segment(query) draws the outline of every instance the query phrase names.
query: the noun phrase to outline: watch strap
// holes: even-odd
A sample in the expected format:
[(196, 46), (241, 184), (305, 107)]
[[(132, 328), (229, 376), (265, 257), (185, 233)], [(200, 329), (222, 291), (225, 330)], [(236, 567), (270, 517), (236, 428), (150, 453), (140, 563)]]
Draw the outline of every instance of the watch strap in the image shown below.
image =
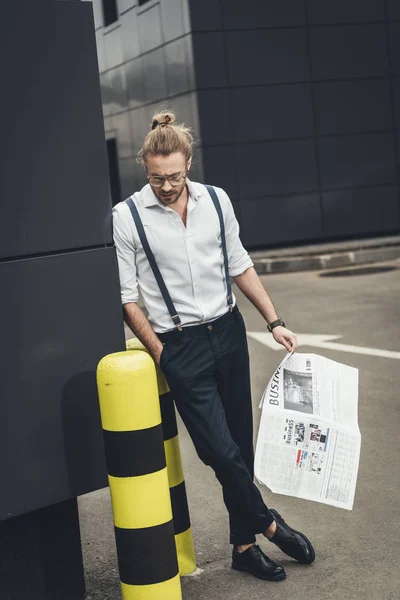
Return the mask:
[(284, 322), (281, 318), (279, 318), (266, 326), (271, 333), (273, 329), (278, 326), (286, 326)]

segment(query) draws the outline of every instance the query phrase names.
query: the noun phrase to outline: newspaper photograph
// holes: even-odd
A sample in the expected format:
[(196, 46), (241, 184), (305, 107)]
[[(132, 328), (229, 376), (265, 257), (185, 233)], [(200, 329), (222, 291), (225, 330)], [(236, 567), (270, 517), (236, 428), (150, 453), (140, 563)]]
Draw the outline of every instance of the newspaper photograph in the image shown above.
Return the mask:
[(260, 404), (262, 412), (256, 447), (255, 464), (255, 475), (258, 481), (266, 486), (273, 492), (316, 501), (349, 510), (353, 507), (357, 478), (361, 444), (361, 436), (358, 425), (358, 369), (337, 362), (315, 354), (288, 353), (278, 367), (267, 385)]

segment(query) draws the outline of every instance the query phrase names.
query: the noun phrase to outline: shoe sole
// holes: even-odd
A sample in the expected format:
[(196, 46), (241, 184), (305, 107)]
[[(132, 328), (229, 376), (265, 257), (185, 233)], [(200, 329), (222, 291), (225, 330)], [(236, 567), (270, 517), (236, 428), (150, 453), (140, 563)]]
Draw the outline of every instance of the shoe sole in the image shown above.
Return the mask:
[(270, 509), (270, 513), (274, 516), (274, 520), (278, 521), (283, 527), (288, 529), (290, 532), (295, 533), (302, 537), (307, 544), (311, 552), (311, 559), (307, 561), (303, 561), (296, 559), (298, 563), (305, 564), (310, 564), (314, 562), (315, 558), (315, 551), (310, 541), (303, 533), (293, 529), (286, 523), (282, 523), (282, 521), (279, 517), (274, 509)]
[(262, 574), (257, 574), (246, 568), (232, 565), (232, 569), (244, 572), (246, 572), (260, 579), (268, 581), (278, 581), (282, 580), (286, 578), (286, 573), (284, 572), (271, 577), (265, 576), (260, 575)]

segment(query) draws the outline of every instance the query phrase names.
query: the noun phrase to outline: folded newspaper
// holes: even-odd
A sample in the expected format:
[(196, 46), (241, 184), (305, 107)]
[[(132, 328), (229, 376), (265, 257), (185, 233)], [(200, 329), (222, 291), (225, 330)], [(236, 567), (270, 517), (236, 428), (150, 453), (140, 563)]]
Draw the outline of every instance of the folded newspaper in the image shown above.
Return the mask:
[(260, 406), (262, 413), (256, 448), (255, 463), (255, 475), (259, 482), (264, 484), (273, 492), (316, 501), (350, 510), (353, 506), (360, 454), (361, 436), (358, 425), (358, 369), (345, 365), (315, 354), (287, 353), (266, 387)]

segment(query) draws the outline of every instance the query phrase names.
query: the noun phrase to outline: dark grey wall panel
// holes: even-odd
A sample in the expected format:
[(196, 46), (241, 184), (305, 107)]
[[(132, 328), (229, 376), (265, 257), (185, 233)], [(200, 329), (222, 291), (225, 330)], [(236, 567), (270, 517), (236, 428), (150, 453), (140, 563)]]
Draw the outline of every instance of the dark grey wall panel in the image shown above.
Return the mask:
[(136, 191), (138, 190), (136, 179), (136, 167), (134, 159), (130, 158), (131, 159), (119, 160), (119, 169), (121, 185), (121, 196), (122, 200), (126, 199)]
[(377, 80), (362, 80), (314, 83), (315, 105), (319, 134), (337, 134), (381, 130), (391, 130), (393, 126), (390, 95), (390, 85), (388, 79), (381, 79)]
[(335, 27), (310, 28), (310, 39), (312, 62), (312, 71), (314, 79), (368, 77), (388, 74), (387, 41), (385, 24), (372, 25), (363, 25)]
[(400, 20), (400, 3), (396, 0), (388, 0), (388, 15), (390, 19), (393, 19)]
[(257, 198), (241, 201), (241, 240), (247, 247), (264, 246), (273, 246), (274, 244), (287, 243), (309, 239), (318, 239), (322, 236), (319, 194), (312, 194), (303, 196), (273, 197)]
[[(397, 131), (395, 135), (396, 135), (397, 147), (399, 150), (400, 148), (400, 131)], [(400, 156), (398, 152), (397, 154), (397, 167), (399, 174), (400, 172)]]
[(85, 597), (85, 583), (80, 534), (78, 505), (76, 498), (52, 506), (5, 521), (0, 522), (0, 554), (2, 558), (0, 565), (0, 592), (2, 600), (79, 600)]
[(355, 136), (346, 136), (334, 138), (325, 138), (320, 140), (320, 164), (323, 189), (333, 189), (357, 186), (377, 185), (396, 182), (394, 144), (394, 134), (367, 134)]
[(124, 349), (125, 343), (114, 247), (0, 263), (0, 278), (4, 292), (0, 297), (0, 354), (6, 362), (0, 381), (0, 421), (2, 425), (0, 448), (4, 486), (0, 495), (0, 520), (14, 516), (74, 497), (107, 485), (95, 374), (98, 361), (106, 354)]
[[(232, 118), (230, 104), (231, 90), (202, 90), (197, 92), (197, 97), (199, 112), (203, 117), (201, 123), (201, 140), (203, 145), (212, 144), (231, 143), (233, 139), (233, 133)], [(242, 107), (240, 113), (233, 111), (234, 129), (238, 128), (243, 117), (247, 107)]]
[(394, 114), (395, 123), (395, 127), (396, 129), (400, 129), (400, 78), (397, 78), (393, 80), (394, 102), (394, 108), (395, 116)]
[(390, 43), (392, 66), (393, 72), (400, 76), (400, 23), (393, 23), (390, 27)]
[(305, 25), (305, 19), (304, 2), (301, 0), (279, 0), (279, 2), (271, 1), (249, 0), (244, 4), (243, 0), (221, 0), (222, 5), (223, 25), (224, 29), (240, 29), (270, 27), (288, 26)]
[(308, 16), (310, 24), (338, 23), (372, 21), (385, 20), (385, 0), (336, 0), (333, 2), (326, 2), (319, 0), (306, 0), (308, 9)]
[(189, 0), (191, 27), (193, 32), (204, 30), (221, 30), (221, 9), (219, 0), (195, 0)]
[(241, 167), (238, 171), (239, 180), (240, 198), (245, 199), (252, 196), (262, 196), (268, 194), (287, 194), (317, 190), (318, 186), (314, 146), (312, 140), (296, 141), (292, 141), (248, 144), (243, 144), (237, 147), (238, 163)]
[(0, 219), (0, 258), (108, 243), (112, 242), (107, 163), (102, 120), (99, 81), (91, 4), (87, 3), (47, 2), (40, 10), (32, 3), (24, 3), (24, 18), (21, 18), (19, 2), (2, 5), (2, 16), (7, 25), (2, 34), (2, 46), (8, 50), (0, 54), (0, 67), (4, 83), (8, 82), (8, 92), (0, 95), (0, 110), (3, 116), (2, 144), (5, 151), (0, 168), (0, 211), (8, 217)]
[[(221, 0), (224, 48), (209, 50), (195, 43), (196, 74), (200, 67), (200, 87), (228, 88), (221, 93), (219, 89), (197, 92), (203, 144), (220, 144), (216, 147), (203, 149), (206, 181), (210, 175), (238, 188), (238, 193), (232, 192), (233, 197), (240, 199), (239, 206), (246, 243), (251, 247), (269, 243), (264, 227), (251, 214), (266, 210), (268, 203), (283, 220), (295, 214), (294, 225), (299, 221), (295, 205), (301, 214), (311, 214), (294, 198), (302, 198), (307, 205), (311, 197), (315, 215), (301, 223), (301, 233), (286, 235), (284, 226), (272, 243), (340, 236), (340, 231), (329, 228), (329, 214), (320, 216), (320, 180), (324, 189), (371, 186), (396, 183), (393, 119), (390, 91), (388, 42), (384, 0), (339, 0), (328, 5), (316, 1), (272, 3), (252, 0), (245, 7), (240, 0)], [(391, 29), (391, 43), (395, 72), (400, 74), (400, 25), (394, 24)], [(209, 13), (202, 26), (214, 31), (220, 26), (219, 14)], [(394, 80), (396, 119), (400, 127), (400, 84)], [(310, 37), (311, 74), (306, 35)], [(310, 29), (303, 28), (305, 15), (309, 18)], [(363, 225), (353, 229), (357, 233), (366, 233)], [(319, 154), (319, 174), (317, 170), (316, 150)], [(398, 202), (391, 192), (392, 202)], [(212, 64), (212, 53), (217, 66)], [(223, 72), (228, 71), (227, 82)], [(252, 217), (256, 222), (250, 227)]]
[(251, 87), (232, 89), (232, 102), (234, 122), (234, 135), (237, 143), (252, 141), (265, 140), (271, 138), (281, 138), (304, 137), (313, 136), (313, 124), (310, 85), (306, 84), (286, 85), (262, 87), (255, 88)]
[(205, 182), (225, 189), (231, 199), (237, 199), (237, 189), (233, 146), (225, 146), (214, 146), (202, 148), (204, 175)]
[(309, 78), (305, 29), (289, 29), (275, 30), (262, 30), (227, 32), (225, 36), (228, 62), (229, 81), (232, 86), (241, 85), (255, 85), (284, 82), (304, 81)]
[(197, 147), (195, 150), (190, 171), (189, 176), (191, 180), (200, 182), (205, 183), (204, 177), (203, 164), (203, 155), (201, 147)]
[[(6, 2), (2, 7), (2, 19), (7, 25), (2, 34), (2, 47), (8, 49), (0, 54), (0, 69), (7, 88), (0, 96), (0, 110), (3, 117), (2, 137), (3, 157), (0, 163), (0, 212), (8, 217), (0, 219), (0, 257), (9, 257), (61, 249), (84, 247), (112, 242), (107, 160), (104, 139), (92, 7), (88, 2), (48, 2), (41, 11), (32, 3)], [(25, 13), (21, 17), (21, 5)]]
[(400, 227), (398, 191), (396, 187), (377, 187), (375, 188), (362, 188), (343, 191), (327, 192), (323, 194), (323, 201), (325, 224), (325, 233), (329, 236), (337, 236), (373, 233), (381, 233), (387, 231), (392, 231)]
[(193, 33), (192, 39), (196, 80), (196, 87), (200, 89), (204, 88), (223, 87), (227, 85), (227, 74), (225, 66), (224, 49), (222, 36), (222, 32), (208, 32), (204, 33)]

